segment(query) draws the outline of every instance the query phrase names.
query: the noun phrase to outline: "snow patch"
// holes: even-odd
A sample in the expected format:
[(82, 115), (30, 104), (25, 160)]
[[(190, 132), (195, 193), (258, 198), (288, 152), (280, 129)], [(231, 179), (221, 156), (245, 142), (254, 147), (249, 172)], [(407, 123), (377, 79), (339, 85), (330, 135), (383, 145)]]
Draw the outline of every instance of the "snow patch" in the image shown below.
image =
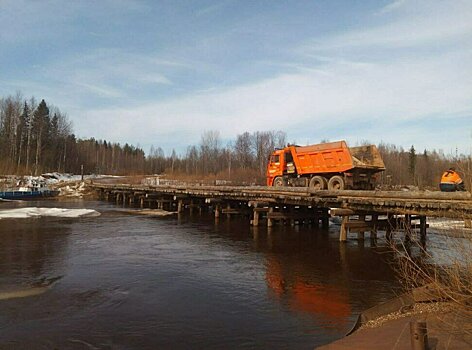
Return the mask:
[(0, 219), (11, 218), (28, 218), (51, 217), (57, 217), (74, 218), (86, 216), (98, 216), (101, 214), (97, 211), (92, 209), (76, 209), (52, 208), (26, 207), (28, 208), (20, 208), (14, 209), (0, 210)]

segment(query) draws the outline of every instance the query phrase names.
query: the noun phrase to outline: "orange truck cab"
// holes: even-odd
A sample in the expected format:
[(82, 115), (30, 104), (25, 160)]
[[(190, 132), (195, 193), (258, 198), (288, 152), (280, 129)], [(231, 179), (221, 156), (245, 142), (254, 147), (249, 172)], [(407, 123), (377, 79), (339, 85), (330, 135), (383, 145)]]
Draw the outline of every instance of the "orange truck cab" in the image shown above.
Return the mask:
[(282, 149), (276, 149), (270, 156), (267, 168), (267, 185), (276, 187), (285, 186), (308, 186), (314, 189), (321, 190), (325, 189), (332, 190), (340, 190), (349, 188), (356, 189), (374, 189), (376, 174), (386, 169), (376, 146), (372, 145), (349, 148), (345, 141), (339, 141), (300, 147), (291, 144)]

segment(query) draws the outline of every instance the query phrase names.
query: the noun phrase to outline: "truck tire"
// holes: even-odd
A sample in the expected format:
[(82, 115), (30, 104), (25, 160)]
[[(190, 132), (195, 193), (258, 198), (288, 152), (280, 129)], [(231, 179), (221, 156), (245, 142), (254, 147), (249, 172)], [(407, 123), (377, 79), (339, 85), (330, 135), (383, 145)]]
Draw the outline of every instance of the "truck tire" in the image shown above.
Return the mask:
[(273, 187), (283, 187), (285, 184), (284, 179), (282, 177), (278, 176), (274, 179), (273, 183)]
[(324, 177), (320, 176), (315, 176), (310, 179), (309, 187), (310, 189), (319, 190), (323, 190), (327, 188), (327, 181)]
[(334, 191), (343, 190), (344, 190), (345, 186), (345, 183), (343, 177), (336, 175), (332, 177), (331, 177), (328, 182), (328, 190)]

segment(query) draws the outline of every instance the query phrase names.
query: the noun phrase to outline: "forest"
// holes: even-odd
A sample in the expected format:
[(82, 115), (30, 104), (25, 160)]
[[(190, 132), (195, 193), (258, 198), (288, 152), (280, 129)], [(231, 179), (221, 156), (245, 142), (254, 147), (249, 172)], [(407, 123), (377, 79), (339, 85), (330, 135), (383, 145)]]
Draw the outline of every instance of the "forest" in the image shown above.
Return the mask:
[[(80, 174), (82, 170), (87, 174), (134, 175), (162, 174), (170, 178), (193, 180), (226, 180), (234, 183), (257, 184), (265, 184), (265, 170), (268, 157), (275, 147), (282, 147), (287, 144), (287, 134), (282, 131), (266, 131), (246, 132), (236, 135), (233, 140), (223, 142), (218, 131), (208, 130), (203, 132), (199, 144), (188, 146), (184, 154), (177, 154), (174, 149), (170, 154), (166, 154), (161, 147), (152, 146), (147, 155), (143, 149), (130, 145), (91, 138), (83, 139), (74, 136), (72, 124), (67, 115), (58, 108), (42, 99), (39, 103), (34, 97), (26, 99), (19, 92), (15, 95), (0, 98), (0, 174), (37, 175), (47, 172), (60, 172)], [(436, 189), (442, 172), (453, 165), (464, 177), (467, 186), (470, 190), (472, 162), (471, 155), (457, 154), (446, 154), (442, 151), (430, 150), (416, 150), (414, 145), (407, 149), (391, 144), (379, 143), (378, 147), (387, 169), (381, 175), (379, 183), (385, 187), (416, 186), (422, 189)], [(366, 141), (361, 144), (370, 144)]]

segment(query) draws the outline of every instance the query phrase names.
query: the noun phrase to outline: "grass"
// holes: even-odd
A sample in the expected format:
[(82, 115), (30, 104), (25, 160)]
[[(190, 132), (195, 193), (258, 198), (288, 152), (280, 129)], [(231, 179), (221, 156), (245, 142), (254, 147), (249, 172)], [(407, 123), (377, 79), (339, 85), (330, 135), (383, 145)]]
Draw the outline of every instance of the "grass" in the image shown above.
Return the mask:
[(411, 291), (416, 288), (427, 285), (431, 295), (432, 300), (448, 302), (451, 306), (451, 311), (454, 315), (454, 319), (459, 319), (462, 327), (458, 328), (457, 323), (451, 324), (445, 320), (444, 327), (451, 332), (472, 335), (472, 233), (465, 228), (461, 229), (457, 227), (440, 235), (434, 235), (434, 240), (431, 236), (425, 246), (412, 231), (410, 242), (392, 243), (392, 247), (396, 252), (397, 260), (396, 269), (400, 279), (407, 291)]

